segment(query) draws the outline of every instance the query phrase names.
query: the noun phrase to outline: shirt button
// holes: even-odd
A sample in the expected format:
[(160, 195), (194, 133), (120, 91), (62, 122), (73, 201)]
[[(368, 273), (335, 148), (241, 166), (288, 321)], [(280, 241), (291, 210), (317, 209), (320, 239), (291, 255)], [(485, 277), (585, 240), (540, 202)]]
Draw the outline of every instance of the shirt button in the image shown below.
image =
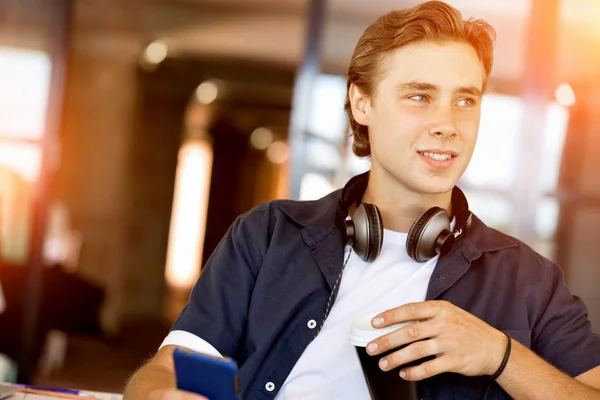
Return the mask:
[(308, 321), (307, 325), (309, 329), (314, 329), (317, 325), (316, 321), (313, 319), (312, 319)]
[(267, 382), (265, 386), (265, 389), (269, 392), (271, 392), (275, 390), (275, 386), (273, 382)]

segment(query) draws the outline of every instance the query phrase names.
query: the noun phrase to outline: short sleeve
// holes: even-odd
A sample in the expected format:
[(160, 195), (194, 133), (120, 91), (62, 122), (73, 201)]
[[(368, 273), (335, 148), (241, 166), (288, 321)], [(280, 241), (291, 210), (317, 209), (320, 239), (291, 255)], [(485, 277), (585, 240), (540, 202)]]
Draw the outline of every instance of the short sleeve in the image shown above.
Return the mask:
[(587, 309), (584, 303), (577, 297), (572, 295), (565, 284), (562, 269), (546, 260), (546, 273), (545, 280), (547, 292), (547, 298), (533, 331), (533, 350), (546, 360), (569, 375), (575, 377), (595, 367), (600, 365), (600, 336), (592, 332)]
[(239, 217), (230, 228), (209, 259), (192, 291), (187, 304), (172, 327), (172, 331), (183, 331), (191, 333), (208, 342), (223, 355), (236, 359), (238, 354), (240, 342), (245, 330), (250, 299), (260, 261), (251, 237), (247, 223), (243, 217)]

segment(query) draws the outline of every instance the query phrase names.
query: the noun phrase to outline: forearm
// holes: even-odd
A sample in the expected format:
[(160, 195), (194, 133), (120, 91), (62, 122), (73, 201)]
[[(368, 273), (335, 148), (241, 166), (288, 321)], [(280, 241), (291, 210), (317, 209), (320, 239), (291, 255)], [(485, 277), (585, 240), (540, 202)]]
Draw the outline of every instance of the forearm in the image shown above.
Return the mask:
[(511, 356), (505, 369), (497, 380), (498, 384), (513, 398), (517, 400), (556, 400), (561, 399), (600, 400), (600, 392), (575, 380), (552, 366), (515, 340), (513, 340)]
[(147, 364), (135, 373), (129, 381), (125, 389), (124, 396), (124, 400), (144, 400), (149, 399), (151, 393), (160, 389), (176, 389), (176, 381), (173, 372), (166, 366), (159, 364)]

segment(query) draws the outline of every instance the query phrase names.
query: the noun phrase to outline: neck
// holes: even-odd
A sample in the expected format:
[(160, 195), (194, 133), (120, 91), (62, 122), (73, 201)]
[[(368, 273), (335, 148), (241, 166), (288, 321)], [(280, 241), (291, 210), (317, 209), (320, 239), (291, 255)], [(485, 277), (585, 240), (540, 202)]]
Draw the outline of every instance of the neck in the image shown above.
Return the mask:
[(364, 202), (375, 204), (380, 211), (384, 222), (384, 228), (389, 230), (401, 232), (408, 232), (413, 224), (421, 214), (430, 208), (435, 206), (445, 208), (451, 216), (451, 203), (452, 191), (432, 194), (428, 193), (420, 193), (412, 191), (401, 185), (389, 185), (389, 179), (384, 180), (371, 173), (367, 188), (363, 197)]

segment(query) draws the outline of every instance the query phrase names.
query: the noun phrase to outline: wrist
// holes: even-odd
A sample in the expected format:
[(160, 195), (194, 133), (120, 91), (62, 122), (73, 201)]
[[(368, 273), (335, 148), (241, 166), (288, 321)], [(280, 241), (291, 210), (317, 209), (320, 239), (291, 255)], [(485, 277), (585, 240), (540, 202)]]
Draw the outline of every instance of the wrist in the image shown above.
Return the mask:
[(505, 349), (502, 355), (502, 359), (500, 363), (497, 367), (491, 375), (490, 373), (490, 379), (496, 380), (500, 377), (507, 365), (511, 354), (512, 346), (512, 339), (510, 335), (506, 332), (502, 332), (505, 337)]
[(483, 371), (481, 371), (481, 375), (489, 376), (493, 374), (498, 368), (502, 362), (502, 357), (504, 357), (504, 352), (506, 349), (506, 335), (501, 331), (494, 329), (494, 333), (492, 337), (492, 341), (490, 343), (487, 347), (487, 362), (484, 366)]

